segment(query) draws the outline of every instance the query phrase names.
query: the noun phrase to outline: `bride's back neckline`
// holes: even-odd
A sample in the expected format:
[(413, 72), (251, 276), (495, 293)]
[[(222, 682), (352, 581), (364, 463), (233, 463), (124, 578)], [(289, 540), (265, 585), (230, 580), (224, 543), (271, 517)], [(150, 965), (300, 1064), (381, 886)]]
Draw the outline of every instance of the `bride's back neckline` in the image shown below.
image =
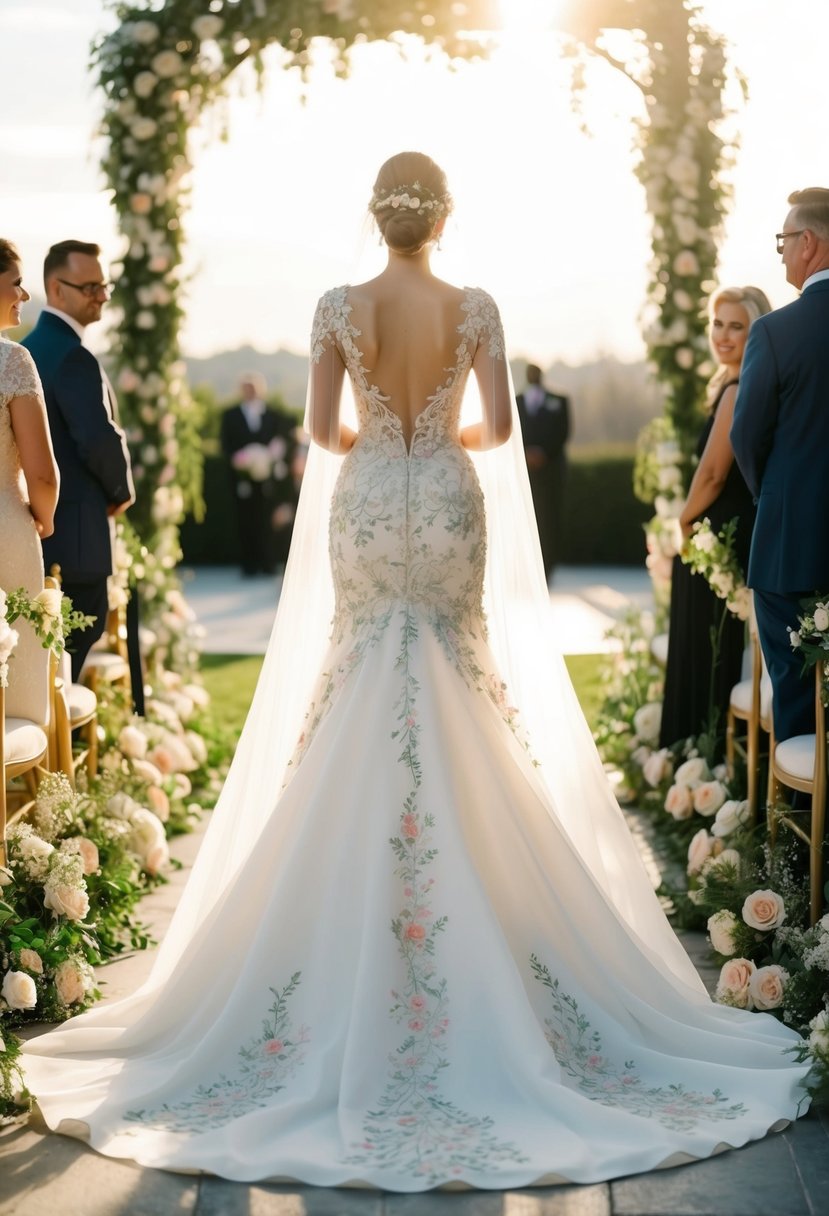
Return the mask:
[[(340, 290), (350, 341), (343, 352), (347, 363), (358, 382), (356, 387), (389, 417), (409, 449), (420, 426), (437, 401), (444, 399), (456, 383), (468, 348), (463, 333), (468, 313), (468, 298), (473, 289), (466, 286), (460, 288), (437, 279), (423, 281), (438, 288), (406, 297), (398, 288), (384, 292), (359, 294), (379, 280), (356, 285), (346, 284)], [(430, 341), (410, 341), (410, 335), (428, 333), (431, 325)], [(394, 406), (407, 401), (409, 408), (406, 412)]]

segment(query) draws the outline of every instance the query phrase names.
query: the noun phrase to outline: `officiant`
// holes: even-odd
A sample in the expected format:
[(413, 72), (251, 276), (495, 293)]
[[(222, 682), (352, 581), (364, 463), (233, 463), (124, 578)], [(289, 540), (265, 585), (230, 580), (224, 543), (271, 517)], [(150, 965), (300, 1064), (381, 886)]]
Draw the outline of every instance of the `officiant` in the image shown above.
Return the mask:
[(284, 559), (274, 521), (279, 509), (293, 493), (290, 471), (295, 421), (290, 415), (267, 404), (265, 398), (267, 387), (264, 377), (256, 372), (242, 376), (239, 385), (241, 400), (226, 410), (221, 419), (221, 447), (227, 461), (236, 505), (241, 569), (244, 577), (275, 573), (279, 562)]

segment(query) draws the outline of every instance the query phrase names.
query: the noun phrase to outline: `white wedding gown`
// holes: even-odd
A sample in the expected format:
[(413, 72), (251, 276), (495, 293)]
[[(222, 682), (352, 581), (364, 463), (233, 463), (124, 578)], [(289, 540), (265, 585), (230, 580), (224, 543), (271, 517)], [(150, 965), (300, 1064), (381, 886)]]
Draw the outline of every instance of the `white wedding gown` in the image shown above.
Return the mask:
[[(563, 738), (540, 740), (541, 764), (497, 670), (482, 612), (486, 551), (484, 499), (472, 460), (457, 438), (461, 397), (473, 358), (504, 360), (498, 312), (485, 292), (467, 288), (455, 369), (418, 418), (409, 450), (399, 420), (366, 376), (345, 289), (324, 296), (314, 329), (315, 358), (336, 343), (354, 388), (361, 436), (341, 466), (331, 505), (329, 533), (336, 606), (332, 636), (283, 788), (233, 773), (220, 810), (226, 824), (260, 803), (257, 837), (213, 847), (194, 881), (202, 896), (185, 899), (152, 978), (132, 999), (95, 1009), (26, 1047), (24, 1071), (50, 1127), (85, 1138), (102, 1153), (172, 1170), (205, 1171), (236, 1180), (290, 1179), (320, 1185), (361, 1184), (408, 1192), (454, 1183), (497, 1189), (553, 1181), (592, 1182), (704, 1156), (758, 1137), (802, 1111), (804, 1068), (786, 1053), (797, 1037), (771, 1017), (713, 1005), (667, 925), (609, 792), (578, 709), (569, 710)], [(243, 745), (234, 769), (261, 762)], [(554, 805), (565, 771), (570, 808)]]

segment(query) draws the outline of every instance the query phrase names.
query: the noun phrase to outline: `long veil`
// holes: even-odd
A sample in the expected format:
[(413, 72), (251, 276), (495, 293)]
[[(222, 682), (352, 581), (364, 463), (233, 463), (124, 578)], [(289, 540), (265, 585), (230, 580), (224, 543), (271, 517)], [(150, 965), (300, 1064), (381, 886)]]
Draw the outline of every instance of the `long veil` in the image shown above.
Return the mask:
[[(513, 431), (508, 443), (473, 457), (485, 498), (487, 521), (486, 610), (490, 645), (510, 699), (517, 708), (536, 766), (534, 775), (549, 811), (562, 823), (598, 890), (641, 945), (691, 998), (705, 999), (702, 983), (667, 923), (612, 792), (570, 680), (555, 636), (513, 391)], [(313, 689), (324, 661), (334, 608), (334, 592), (328, 554), (329, 506), (342, 458), (311, 444), (277, 615), (254, 698), (229, 774), (192, 873), (144, 993), (163, 984), (208, 914), (219, 906), (233, 878), (253, 848), (269, 815), (279, 813), (279, 797)], [(481, 407), (473, 377), (469, 376), (461, 421), (479, 419)], [(343, 407), (345, 420), (354, 412), (346, 376)], [(345, 778), (359, 783), (359, 771)]]

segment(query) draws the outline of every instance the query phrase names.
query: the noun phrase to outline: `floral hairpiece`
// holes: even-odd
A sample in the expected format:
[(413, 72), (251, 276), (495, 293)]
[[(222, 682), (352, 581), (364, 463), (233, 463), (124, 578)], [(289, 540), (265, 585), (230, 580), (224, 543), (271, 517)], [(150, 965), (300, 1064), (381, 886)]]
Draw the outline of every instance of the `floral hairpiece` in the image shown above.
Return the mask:
[(428, 214), (436, 220), (448, 212), (447, 200), (433, 197), (424, 198), (423, 194), (431, 193), (416, 180), (411, 186), (400, 186), (391, 193), (382, 197), (373, 195), (368, 208), (374, 214), (388, 208), (408, 210), (420, 216)]

